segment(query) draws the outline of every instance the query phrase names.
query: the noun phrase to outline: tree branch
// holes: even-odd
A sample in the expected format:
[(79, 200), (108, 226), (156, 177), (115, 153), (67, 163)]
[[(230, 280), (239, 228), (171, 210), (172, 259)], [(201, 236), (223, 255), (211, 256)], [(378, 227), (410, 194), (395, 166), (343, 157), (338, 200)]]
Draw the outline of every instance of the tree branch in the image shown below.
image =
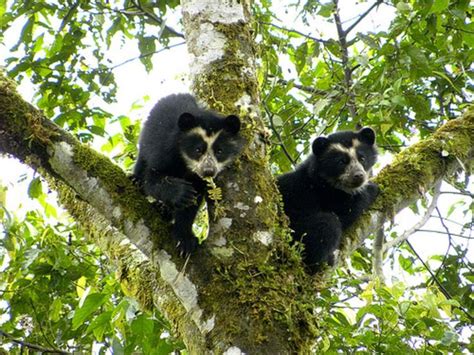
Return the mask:
[(334, 17), (338, 35), (339, 42), (341, 46), (342, 64), (344, 75), (344, 79), (348, 100), (347, 105), (352, 118), (355, 122), (357, 116), (357, 112), (354, 91), (353, 93), (352, 71), (349, 64), (349, 59), (347, 37), (347, 31), (343, 30), (341, 19), (339, 13), (338, 0), (333, 0), (334, 6)]
[(315, 42), (326, 44), (329, 42), (320, 38), (313, 37), (302, 32), (292, 29), (288, 29), (284, 27), (277, 25), (276, 24), (263, 21), (259, 21), (258, 23), (264, 25), (274, 27), (282, 31), (290, 33), (294, 33), (311, 40)]
[(374, 278), (379, 279), (381, 283), (385, 283), (385, 279), (383, 271), (383, 248), (385, 236), (383, 226), (377, 231), (374, 242), (373, 249), (373, 274)]
[(378, 6), (383, 3), (383, 0), (377, 0), (365, 13), (361, 14), (357, 20), (343, 32), (347, 38), (347, 34), (348, 34), (365, 18), (372, 10)]
[(7, 338), (10, 342), (18, 344), (23, 348), (24, 347), (43, 353), (64, 354), (71, 354), (68, 352), (57, 349), (53, 349), (47, 348), (34, 344), (24, 341), (15, 338), (15, 337), (8, 333), (0, 329), (0, 336)]
[(433, 194), (431, 202), (425, 213), (421, 219), (409, 229), (405, 231), (402, 235), (400, 235), (396, 238), (386, 243), (383, 247), (383, 252), (385, 252), (389, 249), (400, 244), (406, 240), (414, 233), (426, 224), (437, 205), (437, 202), (440, 195), (440, 189), (442, 181), (443, 180), (439, 180), (435, 185), (433, 190)]

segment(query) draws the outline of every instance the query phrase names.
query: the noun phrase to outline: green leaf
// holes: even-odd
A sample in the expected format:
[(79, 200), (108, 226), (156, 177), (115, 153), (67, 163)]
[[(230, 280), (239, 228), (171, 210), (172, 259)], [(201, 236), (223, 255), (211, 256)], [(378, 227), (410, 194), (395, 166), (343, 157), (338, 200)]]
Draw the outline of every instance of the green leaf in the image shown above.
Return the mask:
[(38, 52), (42, 49), (43, 44), (44, 40), (44, 34), (42, 34), (36, 38), (34, 42), (33, 52), (37, 53)]
[(151, 60), (152, 56), (152, 55), (156, 50), (155, 37), (151, 36), (152, 37), (139, 37), (139, 41), (138, 46), (141, 54), (140, 59), (140, 60), (145, 67), (146, 71), (150, 71), (153, 69), (153, 65)]
[[(25, 259), (22, 264), (22, 266), (24, 269), (28, 269), (29, 266), (35, 262), (35, 261), (41, 253), (41, 250), (36, 248), (32, 248), (28, 250), (27, 250), (25, 254)], [(48, 270), (47, 272), (49, 272), (49, 267)]]
[(103, 341), (103, 339), (104, 333), (111, 329), (111, 321), (112, 311), (108, 311), (99, 315), (91, 321), (91, 322), (87, 329), (87, 332), (92, 332), (96, 338), (99, 342)]
[(449, 0), (434, 0), (434, 2), (430, 10), (430, 13), (439, 13), (447, 9), (449, 5)]
[(35, 199), (39, 198), (42, 194), (42, 185), (41, 181), (39, 177), (35, 177), (30, 183), (28, 189), (28, 196), (33, 199)]
[(463, 39), (464, 41), (471, 49), (474, 48), (474, 23), (469, 23), (471, 24), (467, 24), (464, 26), (464, 30), (462, 33)]
[(28, 18), (28, 19), (21, 32), (20, 39), (21, 43), (27, 44), (31, 42), (32, 40), (34, 24), (35, 24), (35, 16), (33, 15)]
[(339, 311), (335, 311), (333, 314), (334, 317), (344, 326), (350, 326), (350, 323), (347, 318), (346, 315)]
[(60, 318), (62, 307), (62, 302), (60, 298), (55, 298), (51, 305), (50, 312), (50, 316), (51, 320), (55, 321), (55, 322), (59, 320)]
[(5, 14), (6, 6), (6, 0), (1, 0), (0, 3), (0, 17), (1, 17)]
[(318, 13), (320, 16), (328, 18), (328, 17), (332, 16), (334, 9), (334, 4), (331, 2), (329, 2), (325, 4), (322, 4)]
[(51, 56), (52, 56), (60, 52), (62, 48), (63, 44), (63, 37), (59, 34), (58, 33), (48, 51), (48, 55)]
[(414, 272), (413, 267), (413, 263), (414, 261), (412, 257), (407, 258), (402, 255), (399, 255), (398, 262), (399, 260), (400, 265), (403, 269), (405, 271), (409, 273), (409, 274), (413, 274)]
[(299, 46), (298, 47), (295, 52), (294, 61), (295, 61), (296, 69), (298, 73), (301, 73), (305, 67), (306, 63), (306, 59), (308, 54), (308, 47), (307, 42), (305, 42)]
[(7, 188), (7, 187), (0, 185), (0, 207), (5, 206), (6, 206)]
[(410, 4), (401, 1), (397, 3), (396, 7), (398, 11), (403, 12), (408, 12), (412, 10), (412, 8)]
[(443, 336), (441, 339), (441, 343), (446, 346), (448, 346), (452, 344), (458, 340), (458, 335), (455, 333), (451, 331), (448, 331), (444, 332)]
[(74, 315), (72, 321), (72, 329), (74, 330), (80, 327), (89, 317), (93, 313), (106, 302), (110, 296), (106, 294), (95, 293), (89, 294), (85, 300), (83, 306), (75, 310)]

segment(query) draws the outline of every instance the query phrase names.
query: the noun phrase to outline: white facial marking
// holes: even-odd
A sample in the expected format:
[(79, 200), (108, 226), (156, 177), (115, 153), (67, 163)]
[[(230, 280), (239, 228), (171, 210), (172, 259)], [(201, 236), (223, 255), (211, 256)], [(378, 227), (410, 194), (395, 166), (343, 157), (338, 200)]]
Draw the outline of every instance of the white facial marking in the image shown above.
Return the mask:
[[(353, 139), (352, 146), (348, 148), (343, 145), (339, 143), (331, 144), (329, 149), (337, 150), (346, 154), (350, 157), (350, 162), (346, 167), (343, 173), (338, 178), (333, 181), (334, 186), (343, 191), (350, 194), (355, 194), (361, 191), (365, 186), (367, 182), (368, 174), (365, 170), (362, 164), (359, 162), (357, 154), (357, 147), (362, 143), (357, 139)], [(363, 181), (361, 185), (357, 187), (351, 187), (351, 180), (354, 172), (363, 172)]]
[(182, 151), (182, 155), (189, 169), (201, 177), (202, 165), (205, 163), (209, 165), (210, 164), (216, 168), (216, 172), (213, 177), (217, 176), (230, 162), (232, 159), (232, 157), (224, 161), (220, 162), (216, 159), (212, 146), (218, 138), (222, 131), (215, 132), (209, 135), (207, 131), (201, 127), (195, 127), (189, 130), (187, 134), (192, 134), (200, 136), (207, 145), (207, 149), (205, 153), (197, 161), (189, 157)]

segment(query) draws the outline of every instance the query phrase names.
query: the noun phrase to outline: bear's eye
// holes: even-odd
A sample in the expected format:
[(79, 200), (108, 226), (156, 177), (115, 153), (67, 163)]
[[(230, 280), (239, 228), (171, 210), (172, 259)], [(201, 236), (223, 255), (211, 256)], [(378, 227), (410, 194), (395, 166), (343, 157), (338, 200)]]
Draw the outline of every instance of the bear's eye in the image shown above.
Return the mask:
[(345, 158), (342, 158), (338, 159), (337, 163), (339, 166), (343, 166), (346, 165), (346, 160)]
[(200, 147), (196, 148), (195, 147), (195, 152), (199, 154), (201, 154), (203, 152), (202, 148), (198, 148)]
[(358, 158), (361, 163), (365, 162), (366, 158), (364, 156), (360, 155), (359, 158)]
[(220, 154), (219, 155), (223, 153), (223, 151), (220, 147), (218, 150), (217, 148), (216, 154)]

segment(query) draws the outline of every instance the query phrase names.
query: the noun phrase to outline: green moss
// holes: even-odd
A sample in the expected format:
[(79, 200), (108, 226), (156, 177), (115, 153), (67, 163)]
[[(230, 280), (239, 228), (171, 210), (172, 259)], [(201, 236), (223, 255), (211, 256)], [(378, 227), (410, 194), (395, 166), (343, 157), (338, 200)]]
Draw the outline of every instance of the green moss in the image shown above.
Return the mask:
[[(300, 292), (304, 290), (310, 290), (312, 286), (311, 280), (304, 271), (299, 257), (291, 259), (291, 254), (285, 254), (280, 250), (275, 250), (279, 254), (277, 258), (280, 262), (276, 265), (269, 263), (261, 263), (256, 266), (253, 260), (242, 260), (230, 266), (220, 268), (219, 272), (214, 275), (215, 281), (210, 281), (212, 288), (204, 291), (206, 303), (204, 307), (215, 307), (214, 311), (224, 312), (236, 317), (218, 317), (215, 332), (226, 334), (229, 338), (243, 337), (236, 342), (241, 342), (250, 353), (263, 344), (268, 347), (269, 353), (278, 353), (278, 349), (272, 349), (272, 344), (279, 344), (273, 337), (287, 339), (294, 351), (305, 349), (318, 334), (317, 327), (317, 320), (312, 311), (315, 303), (315, 295), (311, 292)], [(252, 344), (244, 337), (251, 333), (250, 341), (257, 340), (257, 344)], [(219, 303), (222, 298), (226, 300), (225, 304)], [(236, 319), (241, 319), (243, 323), (236, 323)]]
[(245, 93), (252, 98), (256, 98), (258, 93), (255, 79), (247, 77), (249, 70), (244, 70), (249, 67), (248, 59), (251, 48), (247, 48), (247, 43), (252, 43), (251, 36), (247, 25), (242, 23), (236, 24), (226, 24), (218, 23), (214, 25), (215, 30), (222, 33), (227, 40), (223, 57), (219, 60), (213, 62), (203, 77), (196, 78), (193, 87), (194, 92), (200, 97), (207, 100), (209, 107), (223, 113), (235, 113), (235, 104)]
[(74, 146), (74, 163), (87, 172), (89, 176), (99, 178), (104, 188), (110, 195), (112, 199), (119, 205), (124, 216), (122, 220), (129, 220), (135, 222), (142, 218), (147, 221), (147, 225), (154, 231), (160, 233), (167, 233), (167, 225), (158, 218), (156, 218), (156, 212), (126, 174), (106, 157), (82, 145), (78, 144)]
[(438, 179), (446, 175), (446, 168), (459, 161), (465, 161), (472, 152), (474, 144), (474, 110), (470, 109), (462, 118), (450, 121), (430, 137), (412, 146), (396, 156), (394, 162), (382, 170), (375, 180), (381, 189), (381, 194), (373, 208), (386, 211), (397, 206), (402, 201), (412, 200), (417, 192), (424, 193)]
[[(127, 250), (120, 250), (123, 249), (129, 249), (126, 247), (122, 247), (118, 246), (114, 252), (119, 258), (115, 259), (119, 261), (117, 275), (120, 281), (123, 292), (128, 296), (136, 299), (144, 310), (151, 311), (154, 305), (153, 300), (153, 278), (149, 275), (156, 275), (156, 271), (148, 261), (138, 262), (132, 257), (123, 257), (126, 253)], [(110, 249), (108, 251), (110, 254)]]

